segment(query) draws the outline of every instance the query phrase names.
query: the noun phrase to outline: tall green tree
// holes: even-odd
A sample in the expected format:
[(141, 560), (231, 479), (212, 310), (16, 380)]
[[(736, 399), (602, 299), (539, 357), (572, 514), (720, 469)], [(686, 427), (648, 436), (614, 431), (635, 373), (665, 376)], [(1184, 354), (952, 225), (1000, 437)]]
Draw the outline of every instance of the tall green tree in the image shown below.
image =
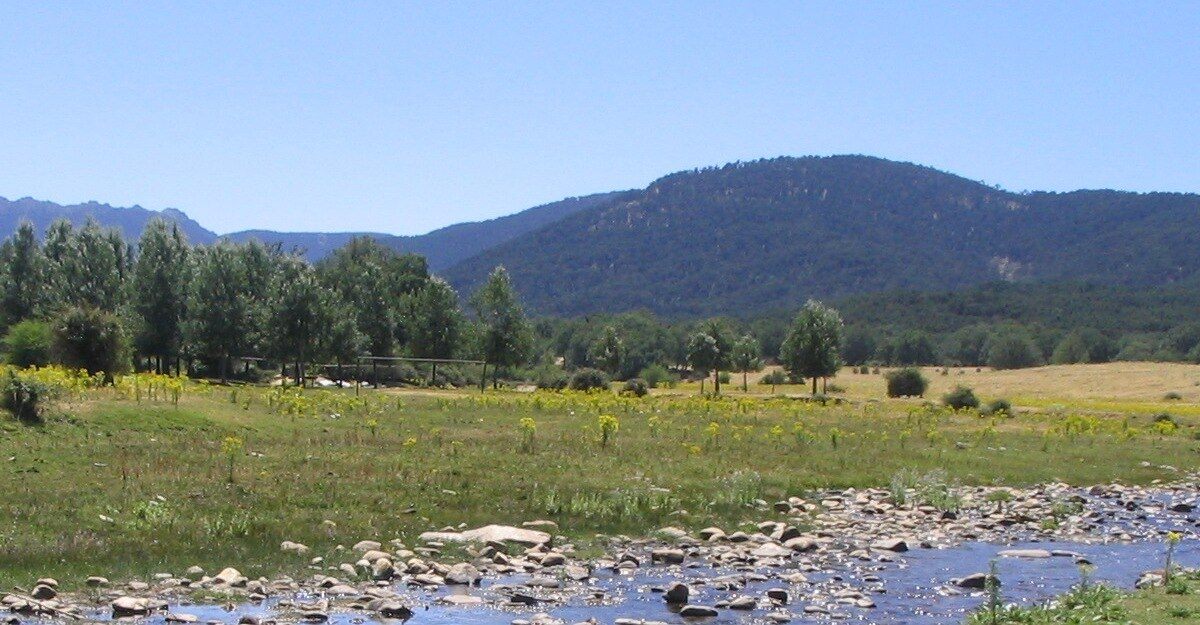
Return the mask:
[(6, 328), (26, 319), (32, 318), (38, 313), (44, 297), (43, 290), (45, 286), (45, 259), (39, 246), (33, 226), (27, 221), (22, 221), (13, 235), (0, 246), (0, 320)]
[(472, 296), (470, 302), (480, 326), (480, 351), (485, 362), (493, 366), (493, 388), (497, 386), (498, 367), (513, 367), (526, 361), (533, 342), (531, 327), (525, 317), (508, 273), (501, 265), (492, 271), (487, 280)]
[(412, 354), (417, 357), (443, 359), (454, 357), (461, 345), (464, 321), (458, 306), (458, 296), (447, 282), (439, 278), (431, 278), (412, 298), (412, 315), (413, 323), (411, 327), (410, 344)]
[(304, 366), (321, 354), (321, 337), (326, 331), (335, 312), (326, 291), (319, 281), (313, 268), (298, 257), (288, 257), (280, 265), (280, 272), (274, 283), (267, 326), (268, 344), (269, 353), (281, 362), (294, 364), (296, 385), (303, 385), (305, 379)]
[(734, 369), (743, 374), (743, 391), (748, 393), (748, 372), (761, 370), (763, 365), (761, 355), (762, 349), (757, 339), (750, 335), (744, 335), (735, 342), (732, 349), (731, 363)]
[(212, 246), (195, 250), (194, 273), (188, 291), (185, 336), (192, 352), (216, 364), (221, 381), (227, 380), (230, 356), (244, 355), (249, 338), (256, 331), (252, 305), (245, 289), (246, 273), (239, 250), (229, 242), (219, 242)]
[(793, 376), (810, 378), (812, 382), (812, 394), (817, 394), (817, 379), (836, 375), (841, 366), (842, 319), (837, 311), (811, 299), (804, 306), (793, 321), (791, 328), (781, 347), (780, 357), (783, 365)]
[(156, 358), (156, 371), (163, 372), (163, 360), (178, 356), (181, 348), (190, 265), (188, 261), (189, 249), (186, 238), (177, 224), (155, 219), (148, 223), (141, 236), (131, 282), (133, 293), (133, 307), (137, 320), (134, 343), (139, 353)]
[(595, 340), (589, 351), (589, 359), (598, 367), (613, 376), (620, 372), (626, 351), (624, 342), (614, 326), (608, 324), (602, 329), (600, 337)]
[(708, 319), (699, 325), (700, 332), (712, 338), (716, 352), (716, 358), (710, 363), (714, 376), (714, 393), (720, 395), (720, 373), (730, 367), (734, 342), (734, 338), (726, 323), (720, 319)]
[[(691, 368), (706, 378), (710, 372), (719, 369), (720, 365), (721, 355), (716, 338), (705, 332), (696, 332), (689, 336), (686, 346), (686, 361)], [(717, 393), (719, 393), (719, 386), (717, 386)]]
[(65, 301), (71, 305), (95, 308), (106, 311), (119, 311), (126, 301), (125, 279), (128, 273), (128, 249), (118, 230), (102, 227), (95, 220), (89, 219), (85, 226), (73, 234), (66, 263), (66, 275), (70, 280), (66, 285)]

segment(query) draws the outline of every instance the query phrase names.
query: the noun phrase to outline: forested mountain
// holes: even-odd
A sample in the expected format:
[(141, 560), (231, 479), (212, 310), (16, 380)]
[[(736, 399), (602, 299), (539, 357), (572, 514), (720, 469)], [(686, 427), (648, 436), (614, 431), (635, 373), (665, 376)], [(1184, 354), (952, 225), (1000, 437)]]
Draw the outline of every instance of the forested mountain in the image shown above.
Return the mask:
[(183, 212), (175, 209), (166, 209), (162, 211), (149, 210), (136, 205), (132, 207), (116, 207), (95, 202), (64, 206), (51, 202), (36, 200), (28, 197), (15, 200), (0, 197), (0, 238), (8, 238), (22, 221), (30, 221), (38, 233), (43, 233), (51, 223), (59, 219), (67, 219), (77, 226), (83, 226), (88, 218), (93, 218), (104, 226), (117, 228), (128, 241), (137, 240), (146, 225), (151, 219), (158, 217), (178, 223), (183, 231), (194, 244), (209, 244), (216, 240), (217, 235), (190, 218)]
[(574, 214), (488, 250), (444, 272), (460, 292), (470, 292), (496, 264), (506, 266), (532, 310), (548, 315), (643, 309), (670, 316), (741, 315), (797, 304), (810, 297), (835, 298), (854, 294), (902, 290), (954, 290), (991, 281), (1085, 280), (1105, 284), (1137, 286), (1200, 282), (1200, 196), (1192, 194), (1083, 191), (1068, 193), (1012, 193), (927, 167), (862, 156), (774, 158), (670, 174), (638, 193)]
[(254, 239), (270, 244), (279, 243), (285, 251), (302, 250), (311, 261), (319, 260), (357, 236), (368, 235), (394, 250), (421, 254), (427, 258), (430, 268), (435, 271), (444, 269), (494, 246), (563, 218), (568, 215), (620, 199), (634, 192), (610, 192), (568, 199), (528, 209), (515, 214), (484, 221), (459, 223), (416, 236), (400, 236), (371, 232), (345, 233), (286, 232), (255, 230), (232, 233), (226, 236), (237, 243)]

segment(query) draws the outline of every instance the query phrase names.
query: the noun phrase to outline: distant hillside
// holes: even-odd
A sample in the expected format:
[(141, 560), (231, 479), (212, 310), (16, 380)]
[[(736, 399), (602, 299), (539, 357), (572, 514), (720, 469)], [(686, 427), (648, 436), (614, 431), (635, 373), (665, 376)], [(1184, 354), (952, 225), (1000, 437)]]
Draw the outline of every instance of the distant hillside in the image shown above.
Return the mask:
[(641, 309), (671, 316), (744, 314), (798, 304), (808, 297), (832, 298), (861, 293), (903, 290), (954, 290), (999, 279), (1011, 281), (1078, 280), (1117, 285), (1156, 285), (1200, 282), (1200, 195), (1164, 193), (1140, 194), (1109, 191), (1015, 194), (927, 167), (862, 156), (775, 158), (678, 173), (661, 178), (639, 193), (575, 214), (497, 246), (444, 272), (461, 292), (471, 292), (496, 264), (506, 265), (531, 309), (544, 314), (572, 314)]
[(10, 200), (0, 197), (0, 238), (7, 238), (23, 220), (32, 222), (40, 235), (53, 221), (64, 218), (77, 225), (83, 225), (90, 216), (103, 225), (118, 228), (127, 239), (136, 241), (146, 223), (156, 216), (178, 222), (191, 242), (206, 244), (216, 240), (217, 235), (205, 228), (181, 211), (174, 209), (155, 211), (136, 206), (130, 207), (116, 207), (95, 202), (65, 206), (50, 202), (36, 200), (28, 197), (15, 200)]
[(460, 223), (415, 236), (400, 236), (371, 232), (343, 233), (284, 232), (254, 230), (231, 233), (226, 237), (239, 242), (254, 239), (269, 243), (278, 243), (286, 250), (304, 250), (310, 260), (317, 260), (343, 245), (355, 236), (367, 235), (398, 251), (417, 253), (426, 257), (432, 269), (438, 271), (515, 237), (553, 222), (573, 213), (618, 200), (633, 192), (610, 192), (563, 200), (525, 210), (515, 214), (485, 221)]
[(0, 197), (0, 239), (9, 236), (23, 219), (32, 222), (40, 234), (54, 220), (65, 218), (80, 226), (91, 216), (103, 225), (118, 228), (130, 241), (136, 241), (147, 222), (156, 216), (178, 221), (192, 243), (210, 244), (222, 236), (238, 242), (256, 239), (266, 243), (278, 244), (287, 251), (301, 251), (311, 260), (318, 260), (356, 236), (371, 236), (399, 251), (419, 253), (426, 256), (433, 270), (438, 271), (529, 231), (537, 229), (573, 213), (622, 199), (634, 192), (609, 192), (558, 201), (487, 221), (460, 223), (417, 236), (398, 236), (380, 233), (324, 233), (251, 230), (219, 235), (205, 228), (178, 209), (155, 211), (136, 206), (125, 208), (92, 202), (67, 206), (28, 198), (12, 201)]

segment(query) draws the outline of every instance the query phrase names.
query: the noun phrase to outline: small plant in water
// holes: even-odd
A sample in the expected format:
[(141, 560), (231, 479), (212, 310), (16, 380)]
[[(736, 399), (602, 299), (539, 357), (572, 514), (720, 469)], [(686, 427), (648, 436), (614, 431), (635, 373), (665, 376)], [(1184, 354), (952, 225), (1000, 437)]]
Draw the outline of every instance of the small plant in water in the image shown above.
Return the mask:
[(1002, 600), (1000, 592), (1000, 582), (998, 576), (998, 568), (997, 561), (994, 559), (989, 562), (989, 571), (985, 579), (985, 588), (987, 595), (987, 601), (986, 608), (990, 618), (990, 625), (999, 625), (999, 619), (998, 621), (999, 612), (1002, 607)]
[(1176, 546), (1181, 542), (1182, 536), (1179, 532), (1171, 531), (1166, 535), (1167, 548), (1164, 569), (1164, 585), (1169, 585), (1173, 577), (1173, 557)]
[(606, 448), (610, 441), (615, 435), (619, 428), (619, 421), (615, 416), (609, 415), (600, 415), (598, 418), (598, 423), (601, 434), (601, 446)]

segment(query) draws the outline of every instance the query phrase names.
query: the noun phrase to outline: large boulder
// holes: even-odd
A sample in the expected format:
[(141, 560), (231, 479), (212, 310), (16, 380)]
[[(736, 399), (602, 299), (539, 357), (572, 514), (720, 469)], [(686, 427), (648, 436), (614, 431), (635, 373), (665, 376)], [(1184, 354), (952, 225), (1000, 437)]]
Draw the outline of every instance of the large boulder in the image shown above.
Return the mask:
[(490, 525), (462, 532), (427, 532), (420, 535), (420, 540), (427, 542), (460, 543), (466, 542), (475, 543), (514, 543), (529, 546), (535, 546), (549, 543), (553, 539), (550, 534), (542, 531), (525, 528), (497, 525)]

